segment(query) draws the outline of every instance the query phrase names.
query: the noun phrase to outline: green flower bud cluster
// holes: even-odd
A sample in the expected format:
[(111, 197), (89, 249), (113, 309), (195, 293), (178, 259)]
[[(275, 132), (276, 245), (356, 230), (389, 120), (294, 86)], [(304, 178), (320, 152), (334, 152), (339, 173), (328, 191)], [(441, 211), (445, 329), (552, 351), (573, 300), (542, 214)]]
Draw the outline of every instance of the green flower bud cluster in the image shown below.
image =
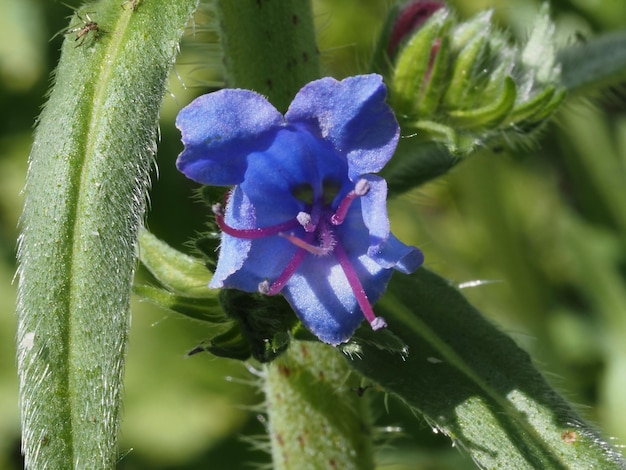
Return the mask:
[(556, 60), (556, 50), (553, 39), (554, 29), (549, 17), (548, 7), (544, 5), (540, 11), (525, 46), (513, 44), (508, 36), (492, 24), (492, 11), (482, 12), (465, 22), (459, 22), (447, 7), (440, 8), (414, 30), (408, 32), (385, 66), (380, 68), (386, 76), (390, 91), (390, 102), (396, 113), (404, 134), (413, 134), (420, 140), (443, 142), (453, 153), (467, 153), (492, 138), (505, 135), (508, 139), (527, 134), (538, 128), (548, 118), (565, 96), (565, 90), (560, 84), (560, 67)]

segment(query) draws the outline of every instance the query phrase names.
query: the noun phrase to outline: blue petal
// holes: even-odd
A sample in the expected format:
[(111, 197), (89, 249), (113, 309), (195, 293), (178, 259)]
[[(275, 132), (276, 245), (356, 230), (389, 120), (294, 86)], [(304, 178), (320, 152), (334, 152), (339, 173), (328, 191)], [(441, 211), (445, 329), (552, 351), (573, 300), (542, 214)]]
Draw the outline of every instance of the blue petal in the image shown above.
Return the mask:
[[(387, 190), (386, 180), (374, 175), (367, 175), (363, 176), (370, 184), (370, 191), (360, 199), (361, 207), (361, 212), (355, 215), (361, 216), (369, 234), (369, 246), (366, 254), (382, 267), (386, 269), (394, 268), (404, 273), (411, 273), (423, 263), (423, 254), (419, 249), (402, 244), (390, 231), (386, 204)], [(355, 233), (359, 231), (359, 227), (351, 227), (347, 230)]]
[[(233, 237), (223, 233), (221, 239), (220, 253), (218, 263), (214, 274), (209, 284), (209, 288), (234, 287), (238, 286), (227, 285), (226, 280), (232, 275), (240, 270), (247, 258), (248, 254), (252, 247), (252, 241), (245, 239)], [(231, 196), (226, 209), (225, 219), (226, 223), (239, 229), (250, 228), (254, 228), (255, 224), (254, 209), (249, 200), (242, 191), (236, 187)], [(243, 290), (251, 291), (250, 290), (241, 288)]]
[(254, 152), (261, 152), (271, 144), (275, 133), (284, 123), (282, 115), (262, 96), (249, 90), (233, 89), (226, 89), (199, 97), (179, 112), (175, 125), (182, 131), (182, 140), (185, 146), (184, 150), (178, 157), (177, 166), (187, 177), (202, 184), (215, 185), (233, 185), (242, 182), (247, 164), (248, 155)]
[[(253, 240), (239, 238), (223, 233), (218, 262), (214, 275), (209, 285), (212, 288), (234, 288), (249, 292), (257, 292), (259, 283), (267, 279), (272, 280), (279, 276), (295, 252), (296, 247), (285, 239), (279, 236), (274, 236)], [(225, 222), (230, 226), (238, 229), (255, 228), (260, 227), (254, 204), (241, 187), (237, 186), (233, 191), (225, 212)]]
[[(345, 276), (341, 267), (334, 256), (318, 257), (308, 255), (298, 271), (290, 280), (283, 292), (285, 296), (304, 325), (322, 341), (334, 345), (347, 341), (364, 319), (363, 315), (357, 303), (354, 293)], [(366, 293), (372, 302), (378, 299), (384, 290), (392, 272), (381, 268), (365, 255), (352, 261)]]
[(376, 245), (382, 242), (388, 238), (390, 231), (389, 221), (386, 204), (387, 196), (387, 186), (386, 182), (383, 178), (373, 175), (366, 175), (362, 177), (369, 182), (370, 188), (369, 192), (360, 199), (361, 205), (361, 213), (357, 215), (362, 217), (363, 222), (369, 231), (370, 241), (370, 245)]
[(370, 247), (367, 254), (371, 258), (383, 268), (393, 268), (403, 273), (408, 274), (413, 272), (423, 264), (424, 260), (423, 253), (417, 248), (412, 246), (408, 246), (399, 241), (394, 235), (390, 234), (387, 240), (378, 245)]
[(346, 78), (340, 82), (332, 78), (324, 78), (307, 84), (298, 92), (285, 116), (288, 123), (304, 123), (310, 128), (312, 133), (330, 141), (339, 152), (347, 158), (349, 169), (349, 178), (355, 182), (362, 174), (379, 172), (393, 155), (399, 136), (399, 128), (392, 111), (385, 102), (386, 90), (380, 75), (371, 74)]

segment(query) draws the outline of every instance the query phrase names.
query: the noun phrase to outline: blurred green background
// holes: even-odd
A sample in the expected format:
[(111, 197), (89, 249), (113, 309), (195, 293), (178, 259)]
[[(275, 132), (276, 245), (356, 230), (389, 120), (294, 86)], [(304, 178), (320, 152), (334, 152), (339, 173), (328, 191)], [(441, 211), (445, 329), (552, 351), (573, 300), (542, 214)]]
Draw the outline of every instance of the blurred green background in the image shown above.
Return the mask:
[[(466, 296), (530, 353), (553, 386), (574, 403), (582, 415), (602, 429), (617, 444), (626, 443), (626, 175), (626, 87), (617, 86), (585, 99), (569, 100), (534, 145), (524, 149), (483, 149), (448, 175), (389, 203), (394, 232), (404, 241), (424, 248), (427, 266), (463, 286)], [(185, 354), (209, 334), (205, 327), (134, 301), (119, 461), (119, 469), (149, 469), (250, 468), (251, 463), (268, 463), (261, 401), (254, 370), (234, 361), (202, 355), (187, 358)], [(45, 98), (63, 35), (50, 39), (68, 25), (71, 8), (53, 0), (0, 0), (0, 403), (0, 469), (22, 469), (19, 448), (19, 415), (14, 353), (15, 252), (21, 196), (34, 123)], [(186, 36), (163, 107), (158, 164), (147, 227), (179, 249), (202, 228), (209, 211), (191, 198), (195, 186), (175, 171), (174, 162), (181, 147), (173, 121), (177, 111), (194, 97), (221, 84), (219, 49), (216, 45), (215, 19), (209, 4), (203, 4)], [(391, 0), (316, 0), (314, 4), (322, 62), (325, 74), (341, 77), (366, 71), (366, 63)], [(446, 469), (473, 468), (471, 461), (425, 423), (391, 400), (387, 411), (382, 394), (372, 391), (380, 434), (379, 467), (391, 469)], [(626, 27), (626, 3), (622, 0), (552, 0), (559, 41), (564, 45)], [(525, 39), (539, 2), (528, 0), (459, 0), (449, 2), (463, 19), (484, 8), (496, 8), (496, 20), (517, 39)]]

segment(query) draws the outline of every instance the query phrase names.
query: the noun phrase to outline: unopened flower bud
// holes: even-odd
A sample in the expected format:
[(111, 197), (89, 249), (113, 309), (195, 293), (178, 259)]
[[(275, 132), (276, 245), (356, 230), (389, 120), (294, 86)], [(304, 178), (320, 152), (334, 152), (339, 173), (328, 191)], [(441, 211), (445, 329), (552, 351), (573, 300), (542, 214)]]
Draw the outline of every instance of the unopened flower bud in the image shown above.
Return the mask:
[(394, 22), (389, 39), (387, 51), (390, 57), (394, 54), (399, 44), (405, 40), (431, 16), (435, 12), (441, 8), (446, 7), (445, 2), (424, 0), (416, 0), (410, 2), (403, 6)]

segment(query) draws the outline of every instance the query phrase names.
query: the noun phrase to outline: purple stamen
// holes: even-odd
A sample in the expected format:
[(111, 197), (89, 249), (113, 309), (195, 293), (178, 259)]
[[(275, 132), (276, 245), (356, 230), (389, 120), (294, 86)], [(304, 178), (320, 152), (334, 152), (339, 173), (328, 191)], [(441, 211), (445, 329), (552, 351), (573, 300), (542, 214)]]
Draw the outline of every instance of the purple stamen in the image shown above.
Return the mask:
[(381, 317), (376, 317), (368, 298), (356, 273), (351, 263), (347, 254), (341, 244), (336, 244), (334, 248), (334, 252), (354, 293), (356, 299), (365, 317), (370, 324), (373, 330), (377, 330), (387, 326), (385, 320)]
[(259, 292), (272, 296), (278, 294), (297, 270), (307, 253), (304, 249), (298, 249), (283, 271), (274, 282), (270, 286), (268, 281), (264, 281), (259, 284)]
[(360, 179), (356, 184), (354, 189), (345, 196), (340, 203), (335, 213), (332, 215), (330, 220), (333, 225), (339, 225), (343, 223), (347, 215), (349, 209), (352, 203), (357, 197), (361, 197), (367, 194), (370, 189), (370, 183), (365, 179)]
[(234, 237), (245, 239), (258, 239), (273, 235), (277, 235), (285, 231), (292, 230), (301, 226), (299, 219), (295, 218), (282, 223), (266, 227), (260, 227), (248, 229), (238, 229), (230, 226), (225, 222), (222, 204), (213, 204), (212, 209), (216, 217), (216, 220), (219, 227), (223, 232)]

